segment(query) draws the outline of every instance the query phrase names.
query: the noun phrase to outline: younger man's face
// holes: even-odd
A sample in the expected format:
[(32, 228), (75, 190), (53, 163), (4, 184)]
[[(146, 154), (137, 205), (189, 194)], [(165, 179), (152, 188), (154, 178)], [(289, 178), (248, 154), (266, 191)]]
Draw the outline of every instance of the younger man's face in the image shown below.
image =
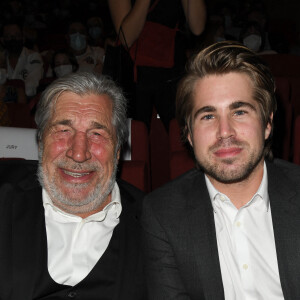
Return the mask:
[(222, 183), (226, 183), (241, 182), (250, 176), (254, 176), (263, 170), (263, 162), (264, 144), (269, 135), (272, 127), (269, 123), (265, 129), (262, 121), (261, 116), (257, 102), (253, 99), (253, 87), (250, 78), (245, 74), (232, 72), (224, 75), (210, 75), (198, 80), (195, 86), (194, 101), (194, 108), (192, 112), (192, 132), (189, 136), (189, 140), (193, 148), (197, 161), (212, 182), (216, 181)]

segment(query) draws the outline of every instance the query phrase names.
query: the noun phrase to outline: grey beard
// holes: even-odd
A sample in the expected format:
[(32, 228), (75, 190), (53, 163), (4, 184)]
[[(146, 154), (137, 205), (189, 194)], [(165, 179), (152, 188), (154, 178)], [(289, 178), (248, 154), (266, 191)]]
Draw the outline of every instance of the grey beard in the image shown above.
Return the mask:
[[(38, 174), (38, 179), (41, 185), (47, 192), (54, 205), (57, 204), (61, 204), (66, 212), (71, 214), (78, 213), (86, 213), (94, 210), (98, 208), (106, 199), (113, 189), (116, 181), (117, 167), (117, 159), (115, 156), (113, 170), (111, 177), (104, 187), (101, 181), (96, 185), (94, 189), (85, 199), (75, 200), (62, 193), (58, 188), (55, 183), (54, 179), (49, 178), (45, 173), (42, 166), (42, 153), (39, 153), (39, 161)], [(87, 186), (87, 184), (69, 184), (74, 190), (83, 188)], [(94, 167), (99, 169), (99, 166)]]

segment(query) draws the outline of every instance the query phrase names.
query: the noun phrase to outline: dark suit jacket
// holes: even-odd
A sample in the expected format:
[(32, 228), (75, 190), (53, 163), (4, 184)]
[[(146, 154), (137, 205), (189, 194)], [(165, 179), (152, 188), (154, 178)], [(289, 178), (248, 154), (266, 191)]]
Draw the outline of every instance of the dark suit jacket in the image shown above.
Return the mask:
[[(154, 300), (171, 299), (219, 300), (224, 299), (224, 293), (219, 261), (213, 211), (203, 172), (194, 169), (161, 188), (148, 195), (145, 199), (142, 218), (142, 224), (144, 228), (145, 242), (146, 268), (149, 298)], [(273, 163), (267, 163), (268, 177), (268, 186), (276, 247), (280, 279), (285, 300), (293, 300), (300, 299), (300, 167), (280, 160)]]
[[(40, 271), (41, 253), (45, 253), (47, 246), (43, 204), (42, 199), (42, 190), (36, 178), (36, 163), (28, 161), (8, 161), (0, 163), (0, 300), (6, 300), (10, 299), (17, 300), (31, 300)], [(120, 248), (121, 248), (117, 274), (117, 280), (115, 292), (110, 299), (145, 299), (145, 293), (142, 266), (140, 232), (141, 228), (139, 221), (140, 210), (143, 193), (127, 183), (120, 181), (118, 184), (121, 192), (122, 210), (119, 226), (121, 234)]]

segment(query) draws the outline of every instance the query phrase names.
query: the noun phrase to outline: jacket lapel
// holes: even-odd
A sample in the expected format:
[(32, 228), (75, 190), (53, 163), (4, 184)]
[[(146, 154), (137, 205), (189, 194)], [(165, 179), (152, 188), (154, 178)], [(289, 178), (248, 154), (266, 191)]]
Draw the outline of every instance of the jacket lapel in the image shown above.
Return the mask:
[[(32, 295), (33, 289), (35, 284), (38, 280), (40, 275), (40, 264), (44, 265), (44, 261), (41, 259), (47, 259), (47, 245), (44, 215), (42, 200), (41, 188), (36, 188), (17, 196), (14, 200), (12, 233), (13, 239), (12, 243), (13, 245), (13, 275), (14, 281), (13, 286), (18, 286), (18, 291), (14, 290), (14, 295), (16, 299), (20, 297), (25, 299), (24, 295)], [(30, 269), (30, 275), (28, 272)]]
[(224, 299), (224, 293), (220, 268), (216, 235), (212, 205), (205, 182), (203, 173), (199, 173), (194, 179), (193, 187), (190, 194), (187, 197), (188, 209), (188, 213), (186, 219), (186, 229), (190, 237), (189, 244), (190, 242), (191, 259), (195, 262), (190, 265), (194, 265), (195, 278), (200, 278), (194, 282), (195, 294), (199, 295), (203, 294), (204, 299), (211, 299), (215, 300), (220, 299)]
[(268, 181), (269, 193), (272, 217), (279, 270), (280, 279), (284, 296), (286, 300), (300, 299), (300, 237), (300, 201), (299, 186), (295, 186), (284, 174), (282, 169), (277, 168), (274, 164), (268, 164)]
[(116, 284), (116, 291), (114, 299), (142, 299), (142, 297), (136, 294), (145, 290), (144, 285), (142, 269), (141, 242), (141, 227), (138, 213), (136, 207), (136, 200), (119, 185), (121, 194), (122, 208), (122, 212), (120, 218), (120, 222), (117, 228), (120, 242), (119, 260)]

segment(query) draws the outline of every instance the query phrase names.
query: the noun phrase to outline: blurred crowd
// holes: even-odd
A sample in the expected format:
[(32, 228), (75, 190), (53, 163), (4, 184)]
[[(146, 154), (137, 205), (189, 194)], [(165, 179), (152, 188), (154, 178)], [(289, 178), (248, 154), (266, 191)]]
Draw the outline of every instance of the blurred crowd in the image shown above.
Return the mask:
[[(10, 0), (0, 3), (0, 111), (5, 112), (5, 108), (1, 108), (6, 103), (29, 103), (47, 87), (55, 78), (63, 76), (71, 72), (86, 71), (101, 74), (105, 57), (106, 44), (111, 45), (117, 36), (115, 27), (112, 22), (107, 0)], [(226, 40), (237, 40), (256, 52), (264, 54), (285, 53), (300, 54), (299, 35), (296, 30), (294, 24), (288, 22), (278, 23), (267, 14), (267, 9), (262, 0), (247, 0), (245, 1), (238, 1), (231, 5), (229, 1), (218, 1), (214, 4), (207, 5), (207, 13), (205, 29), (200, 35), (194, 35), (182, 21), (179, 25), (179, 29), (185, 38), (185, 51), (186, 59), (194, 52), (216, 42)], [(31, 109), (35, 106), (31, 104)]]

